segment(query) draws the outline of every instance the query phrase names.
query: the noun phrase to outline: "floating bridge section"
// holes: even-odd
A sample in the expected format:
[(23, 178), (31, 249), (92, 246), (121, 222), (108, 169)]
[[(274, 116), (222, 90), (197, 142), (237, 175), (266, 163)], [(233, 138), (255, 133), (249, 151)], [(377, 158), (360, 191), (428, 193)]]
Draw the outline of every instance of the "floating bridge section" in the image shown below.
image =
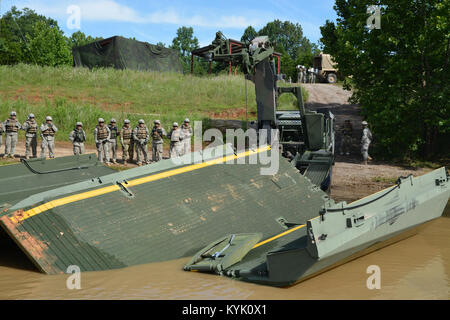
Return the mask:
[[(260, 232), (265, 240), (285, 231), (291, 226), (303, 224), (316, 215), (324, 203), (330, 201), (325, 193), (302, 176), (292, 164), (277, 154), (280, 170), (273, 176), (261, 175), (260, 169), (267, 165), (253, 164), (229, 164), (237, 159), (258, 156), (263, 152), (271, 152), (268, 147), (237, 153), (229, 146), (185, 156), (175, 161), (169, 159), (153, 164), (120, 172), (110, 173), (110, 169), (96, 164), (88, 169), (63, 170), (74, 167), (72, 162), (82, 161), (71, 157), (67, 158), (69, 165), (60, 164), (59, 172), (43, 174), (27, 172), (20, 176), (12, 174), (6, 177), (18, 185), (30, 179), (52, 181), (51, 176), (61, 183), (33, 190), (28, 188), (21, 198), (14, 192), (16, 201), (4, 204), (0, 218), (0, 225), (42, 272), (50, 274), (64, 273), (69, 265), (78, 265), (82, 271), (105, 270), (190, 256), (220, 235), (231, 233)], [(43, 171), (53, 167), (49, 161), (30, 166)], [(191, 163), (187, 161), (192, 155), (204, 157), (202, 162)], [(2, 189), (0, 199), (8, 199), (9, 194)], [(12, 165), (10, 171), (18, 168)], [(2, 174), (0, 182), (5, 178)]]

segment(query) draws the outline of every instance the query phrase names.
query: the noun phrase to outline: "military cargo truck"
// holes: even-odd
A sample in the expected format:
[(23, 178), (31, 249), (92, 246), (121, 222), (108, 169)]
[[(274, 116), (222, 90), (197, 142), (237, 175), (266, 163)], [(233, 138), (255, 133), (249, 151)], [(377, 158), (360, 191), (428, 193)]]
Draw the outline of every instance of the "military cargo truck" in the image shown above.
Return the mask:
[(314, 69), (318, 69), (318, 73), (317, 75), (320, 80), (325, 82), (332, 83), (332, 84), (337, 82), (338, 76), (338, 71), (334, 66), (335, 64), (331, 55), (322, 53), (315, 57), (314, 58)]

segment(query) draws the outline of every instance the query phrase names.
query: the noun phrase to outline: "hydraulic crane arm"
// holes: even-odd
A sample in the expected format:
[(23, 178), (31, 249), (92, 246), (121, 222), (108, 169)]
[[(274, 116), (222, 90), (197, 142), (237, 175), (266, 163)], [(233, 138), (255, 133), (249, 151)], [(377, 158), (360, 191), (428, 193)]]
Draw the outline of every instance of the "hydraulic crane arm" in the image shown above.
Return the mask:
[(278, 76), (276, 72), (273, 56), (274, 54), (274, 47), (267, 36), (258, 37), (248, 43), (244, 43), (237, 49), (230, 45), (230, 40), (225, 37), (220, 31), (216, 33), (216, 38), (209, 46), (195, 50), (195, 54), (201, 56), (209, 61), (230, 62), (234, 65), (240, 65), (247, 78), (255, 84), (257, 107), (258, 129), (267, 129), (276, 128), (276, 116), (277, 84)]

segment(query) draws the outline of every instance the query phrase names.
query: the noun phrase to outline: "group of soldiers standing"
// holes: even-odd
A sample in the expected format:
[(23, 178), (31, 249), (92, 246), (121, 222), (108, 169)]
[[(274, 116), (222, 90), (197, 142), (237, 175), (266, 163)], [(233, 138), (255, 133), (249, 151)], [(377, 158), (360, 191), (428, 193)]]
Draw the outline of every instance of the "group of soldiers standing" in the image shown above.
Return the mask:
[[(107, 164), (112, 163), (117, 164), (118, 137), (122, 148), (122, 160), (124, 165), (133, 160), (135, 150), (137, 157), (137, 166), (150, 163), (147, 147), (150, 137), (152, 140), (152, 159), (154, 163), (162, 160), (163, 154), (163, 138), (166, 137), (170, 139), (170, 158), (177, 157), (190, 152), (191, 148), (191, 138), (193, 131), (189, 119), (185, 119), (183, 124), (180, 128), (176, 121), (168, 135), (162, 126), (160, 120), (154, 120), (152, 129), (150, 131), (142, 118), (140, 119), (136, 127), (132, 128), (130, 124), (130, 120), (125, 119), (121, 129), (119, 130), (115, 119), (111, 119), (109, 124), (105, 126), (105, 120), (99, 117), (98, 124), (94, 131), (94, 140), (96, 144), (98, 156), (98, 160)], [(74, 154), (80, 154), (84, 153), (84, 143), (86, 140), (86, 135), (82, 127), (82, 123), (78, 122), (68, 138), (73, 142)]]
[(5, 132), (5, 150), (3, 158), (9, 157), (13, 158), (18, 139), (19, 130), (24, 130), (26, 139), (25, 142), (25, 158), (29, 159), (30, 155), (35, 158), (37, 157), (37, 139), (39, 133), (42, 139), (41, 146), (41, 157), (45, 159), (48, 148), (50, 158), (54, 158), (54, 137), (58, 129), (54, 124), (51, 116), (47, 116), (44, 123), (39, 127), (34, 115), (31, 112), (23, 125), (17, 120), (17, 115), (15, 111), (12, 111), (8, 119), (2, 123), (0, 121), (0, 147), (2, 144), (2, 137)]
[[(152, 159), (154, 163), (163, 159), (163, 138), (167, 137), (170, 141), (170, 150), (169, 154), (171, 158), (178, 157), (191, 152), (191, 138), (193, 131), (189, 119), (185, 119), (181, 127), (175, 121), (168, 135), (162, 126), (160, 120), (154, 120), (152, 130), (148, 129), (143, 119), (139, 120), (136, 127), (132, 128), (128, 119), (124, 120), (123, 125), (119, 131), (115, 118), (110, 120), (107, 126), (103, 118), (98, 118), (98, 124), (94, 131), (94, 138), (98, 154), (98, 160), (107, 164), (117, 163), (118, 153), (118, 138), (122, 149), (122, 158), (124, 165), (133, 161), (135, 150), (137, 157), (136, 165), (148, 164), (150, 161), (147, 149), (148, 142), (152, 139)], [(13, 158), (18, 140), (19, 130), (25, 130), (25, 158), (37, 158), (38, 133), (41, 137), (41, 158), (45, 158), (48, 149), (50, 158), (54, 158), (54, 151), (55, 147), (54, 138), (58, 129), (53, 123), (52, 116), (47, 116), (44, 123), (39, 127), (34, 115), (31, 112), (23, 125), (18, 121), (16, 112), (12, 111), (9, 118), (5, 121), (0, 123), (0, 147), (2, 146), (3, 134), (5, 132), (5, 151), (3, 158), (9, 157)], [(74, 155), (85, 154), (86, 135), (82, 122), (77, 122), (74, 129), (69, 133), (69, 139), (72, 143)]]
[[(350, 150), (352, 145), (353, 127), (350, 120), (346, 119), (342, 128), (341, 133), (342, 137), (340, 149), (340, 155), (350, 155)], [(363, 164), (367, 164), (372, 159), (368, 153), (369, 147), (372, 141), (372, 134), (370, 130), (366, 121), (364, 121), (361, 123), (363, 128), (363, 133), (361, 139), (361, 152), (363, 160)]]
[(316, 83), (317, 78), (318, 70), (313, 68), (312, 67), (308, 68), (307, 67), (302, 65), (298, 65), (297, 67), (298, 73), (298, 83)]

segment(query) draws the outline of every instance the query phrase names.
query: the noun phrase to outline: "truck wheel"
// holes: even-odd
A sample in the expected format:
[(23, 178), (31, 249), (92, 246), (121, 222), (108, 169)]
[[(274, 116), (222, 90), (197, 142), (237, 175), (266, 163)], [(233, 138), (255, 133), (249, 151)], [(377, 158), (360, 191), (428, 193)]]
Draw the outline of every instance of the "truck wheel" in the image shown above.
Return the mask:
[(337, 78), (336, 74), (332, 73), (329, 73), (327, 76), (327, 82), (331, 84), (333, 84), (337, 82)]

